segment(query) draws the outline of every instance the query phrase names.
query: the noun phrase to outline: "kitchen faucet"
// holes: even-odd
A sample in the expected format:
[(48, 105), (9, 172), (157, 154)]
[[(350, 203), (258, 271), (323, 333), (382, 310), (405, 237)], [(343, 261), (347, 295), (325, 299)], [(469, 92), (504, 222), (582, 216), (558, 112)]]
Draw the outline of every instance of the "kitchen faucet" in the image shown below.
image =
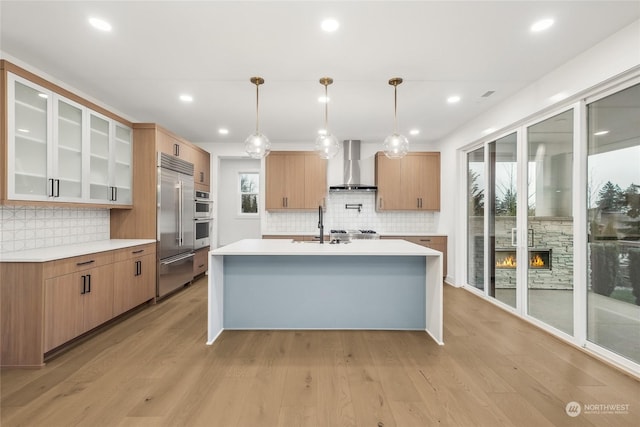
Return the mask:
[(322, 244), (324, 243), (324, 233), (323, 214), (323, 210), (321, 205), (319, 205), (318, 210), (318, 227), (320, 231), (319, 241), (321, 245)]

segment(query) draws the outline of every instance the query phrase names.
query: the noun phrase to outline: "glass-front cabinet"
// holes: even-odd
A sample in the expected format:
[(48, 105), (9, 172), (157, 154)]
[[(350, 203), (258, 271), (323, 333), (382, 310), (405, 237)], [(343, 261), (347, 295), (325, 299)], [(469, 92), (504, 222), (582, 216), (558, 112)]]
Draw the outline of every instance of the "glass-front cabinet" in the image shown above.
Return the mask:
[(52, 138), (52, 125), (51, 121), (52, 113), (51, 92), (39, 86), (18, 78), (14, 78), (10, 76), (8, 84), (8, 136), (9, 140), (7, 170), (8, 175), (7, 180), (9, 198), (21, 200), (45, 200), (52, 194), (48, 179), (52, 165), (50, 150)]
[(131, 129), (84, 106), (21, 77), (8, 73), (7, 85), (8, 123), (8, 142), (7, 199), (13, 200), (129, 205), (133, 202), (131, 196), (132, 172), (131, 166), (132, 154), (132, 133)]

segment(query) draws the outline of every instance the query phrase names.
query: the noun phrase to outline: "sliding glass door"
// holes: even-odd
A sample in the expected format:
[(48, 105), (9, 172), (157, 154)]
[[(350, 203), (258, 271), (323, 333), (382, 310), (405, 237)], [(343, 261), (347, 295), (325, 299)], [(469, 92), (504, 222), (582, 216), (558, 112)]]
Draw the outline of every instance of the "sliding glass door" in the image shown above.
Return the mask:
[(640, 83), (587, 105), (588, 133), (588, 172), (587, 185), (588, 207), (588, 266), (587, 337), (589, 341), (640, 364)]
[(535, 321), (545, 329), (640, 373), (640, 231), (640, 77), (636, 77), (625, 86), (600, 93), (528, 124), (513, 128), (513, 132), (501, 138), (486, 141), (466, 153), (466, 222), (467, 236), (466, 285), (484, 292), (486, 297), (513, 308), (516, 313)]
[(489, 295), (512, 307), (516, 307), (517, 261), (517, 230), (516, 225), (517, 203), (517, 135), (515, 132), (488, 144), (489, 178), (489, 194), (488, 198), (489, 212), (489, 225), (488, 229), (489, 237)]
[(467, 154), (467, 266), (467, 283), (472, 286), (478, 289), (484, 290), (485, 274), (484, 262), (485, 254), (485, 238), (484, 234), (485, 204), (485, 173), (484, 148), (479, 148)]
[(572, 211), (573, 193), (572, 174), (573, 170), (574, 118), (574, 110), (568, 110), (531, 126), (527, 130), (528, 208), (527, 223), (527, 314), (568, 334), (573, 334), (573, 215)]

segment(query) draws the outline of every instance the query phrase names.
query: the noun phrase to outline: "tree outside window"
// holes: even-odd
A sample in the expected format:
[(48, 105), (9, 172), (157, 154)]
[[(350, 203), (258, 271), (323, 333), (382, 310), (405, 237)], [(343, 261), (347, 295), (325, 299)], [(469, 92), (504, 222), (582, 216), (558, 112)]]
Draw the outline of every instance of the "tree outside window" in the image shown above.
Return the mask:
[(259, 180), (259, 173), (255, 172), (240, 172), (239, 175), (240, 210), (240, 214), (247, 215), (257, 215), (258, 213)]

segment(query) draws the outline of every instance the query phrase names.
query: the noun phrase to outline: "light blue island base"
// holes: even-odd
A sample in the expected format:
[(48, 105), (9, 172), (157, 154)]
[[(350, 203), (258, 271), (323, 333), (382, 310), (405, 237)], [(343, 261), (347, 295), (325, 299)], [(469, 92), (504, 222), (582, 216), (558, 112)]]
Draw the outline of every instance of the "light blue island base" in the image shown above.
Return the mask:
[(208, 327), (207, 344), (212, 345), (225, 329), (350, 329), (423, 330), (439, 344), (443, 344), (443, 306), (442, 253), (404, 240), (357, 240), (347, 244), (300, 243), (283, 239), (246, 239), (209, 251), (208, 310)]
[(426, 324), (425, 287), (426, 273), (424, 256), (301, 256), (294, 257), (283, 255), (261, 256), (224, 256), (223, 329), (370, 329), (425, 330)]

